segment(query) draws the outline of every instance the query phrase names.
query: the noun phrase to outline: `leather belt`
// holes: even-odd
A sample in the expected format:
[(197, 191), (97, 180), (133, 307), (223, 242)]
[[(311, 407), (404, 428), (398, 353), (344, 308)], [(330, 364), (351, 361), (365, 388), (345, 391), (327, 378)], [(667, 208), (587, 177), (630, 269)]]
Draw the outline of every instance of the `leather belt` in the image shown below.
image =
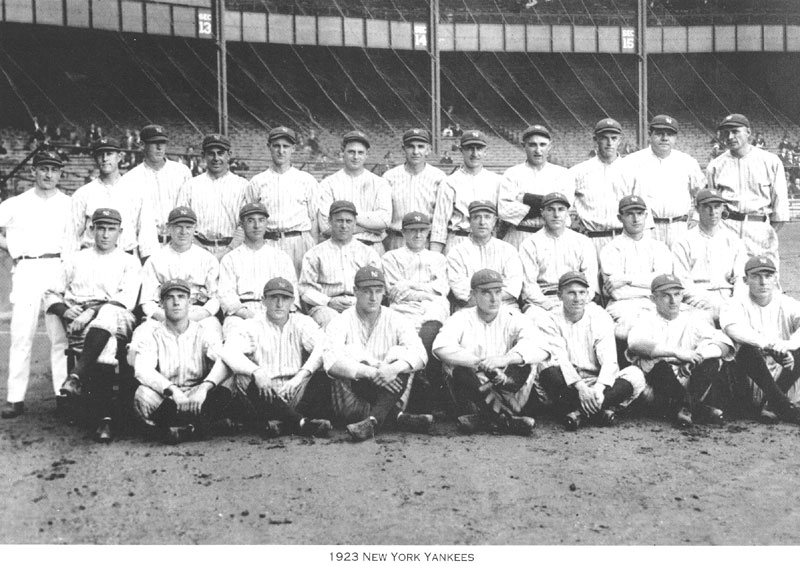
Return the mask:
[(47, 259), (60, 258), (60, 253), (46, 253), (38, 256), (22, 255), (12, 260), (16, 264), (23, 260), (30, 260)]
[(217, 239), (208, 239), (201, 235), (195, 232), (195, 239), (200, 243), (206, 246), (221, 247), (226, 247), (230, 245), (233, 240), (233, 237), (224, 237)]
[(279, 240), (282, 238), (300, 236), (304, 232), (295, 230), (296, 231), (272, 232), (265, 232), (264, 239), (273, 240)]
[(253, 298), (254, 299), (241, 299), (240, 297), (240, 302), (244, 304), (244, 303), (261, 302), (261, 301), (262, 300)]
[(553, 296), (558, 294), (558, 289), (550, 289), (543, 291), (543, 293), (546, 296)]
[(363, 240), (358, 239), (360, 240), (358, 241), (365, 245), (370, 246), (371, 246), (376, 244), (380, 242), (373, 241)]
[(163, 244), (169, 243), (171, 240), (171, 235), (168, 234), (164, 235), (158, 234), (158, 241)]
[(767, 215), (757, 214), (747, 214), (734, 211), (727, 211), (727, 219), (732, 219), (738, 221), (746, 221), (744, 220), (765, 222), (769, 219)]
[(603, 237), (616, 236), (621, 234), (623, 230), (620, 228), (618, 229), (613, 229), (601, 231), (588, 231), (584, 234), (590, 238), (596, 238)]
[(520, 225), (514, 226), (516, 230), (525, 232), (532, 233), (538, 232), (542, 228), (540, 227), (532, 227)]
[(471, 235), (469, 231), (462, 230), (458, 229), (460, 230), (452, 230), (449, 232), (457, 236), (467, 237)]
[(709, 283), (712, 281), (709, 279), (694, 279), (693, 282), (694, 283), (698, 284), (703, 283)]
[(653, 219), (656, 224), (667, 224), (679, 222), (684, 222), (688, 220), (688, 215), (681, 216), (670, 218), (666, 218), (654, 217)]

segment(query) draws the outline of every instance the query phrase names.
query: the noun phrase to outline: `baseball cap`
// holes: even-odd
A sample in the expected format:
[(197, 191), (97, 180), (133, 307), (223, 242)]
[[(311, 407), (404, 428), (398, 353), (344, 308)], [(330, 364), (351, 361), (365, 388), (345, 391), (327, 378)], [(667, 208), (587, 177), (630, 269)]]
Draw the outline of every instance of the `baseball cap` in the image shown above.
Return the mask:
[(197, 223), (197, 217), (195, 213), (191, 208), (184, 206), (180, 206), (173, 209), (168, 216), (168, 224), (188, 221), (192, 223)]
[(618, 208), (619, 213), (622, 213), (628, 209), (647, 209), (647, 205), (641, 197), (634, 195), (625, 196), (619, 201)]
[(140, 133), (140, 138), (144, 143), (163, 142), (169, 141), (165, 130), (161, 125), (151, 124), (143, 128)]
[(574, 271), (568, 271), (559, 278), (558, 283), (558, 288), (559, 290), (563, 288), (572, 283), (579, 283), (586, 287), (590, 287), (586, 277), (582, 272)]
[(651, 121), (649, 127), (650, 130), (663, 129), (669, 130), (677, 134), (679, 130), (679, 125), (677, 121), (670, 116), (666, 115), (656, 115)]
[(264, 204), (260, 203), (250, 203), (246, 204), (240, 208), (239, 215), (240, 220), (241, 220), (250, 215), (259, 214), (263, 215), (268, 218), (269, 214)]
[(546, 137), (551, 140), (551, 135), (549, 131), (546, 127), (536, 124), (538, 125), (533, 125), (524, 130), (522, 137), (522, 141), (523, 143), (530, 137), (534, 135), (538, 135)]
[(469, 203), (468, 210), (469, 216), (480, 211), (488, 211), (494, 214), (497, 214), (497, 210), (495, 205), (493, 202), (486, 200), (480, 200)]
[(402, 220), (402, 228), (413, 227), (431, 227), (431, 219), (426, 214), (419, 212), (410, 212), (405, 215)]
[(745, 273), (748, 274), (752, 272), (776, 272), (777, 270), (773, 261), (769, 257), (762, 255), (758, 255), (750, 258), (746, 263), (744, 269)]
[(45, 150), (36, 153), (33, 158), (32, 166), (47, 165), (51, 165), (63, 167), (63, 163), (61, 158), (56, 151), (49, 150)]
[(282, 138), (289, 140), (292, 144), (296, 144), (296, 135), (295, 131), (287, 127), (283, 126), (279, 126), (274, 128), (269, 131), (268, 136), (268, 143), (271, 143), (276, 140)]
[(226, 137), (217, 133), (213, 133), (215, 134), (210, 134), (204, 137), (202, 144), (202, 150), (206, 150), (208, 148), (216, 147), (221, 148), (225, 150), (230, 150), (231, 146), (230, 140)]
[(368, 150), (370, 147), (370, 143), (365, 133), (355, 130), (347, 133), (343, 136), (342, 141), (343, 146), (351, 142), (359, 142), (365, 145)]
[(345, 211), (353, 214), (358, 216), (355, 205), (351, 202), (346, 200), (338, 200), (331, 203), (329, 210), (329, 217), (331, 217), (335, 214), (339, 212)]
[(282, 295), (290, 297), (294, 297), (294, 289), (292, 283), (281, 277), (276, 277), (269, 280), (265, 285), (263, 291), (263, 298), (272, 295)]
[(385, 278), (382, 270), (372, 266), (365, 266), (358, 270), (355, 275), (354, 284), (356, 287), (375, 286), (385, 286)]
[(696, 204), (699, 205), (707, 203), (719, 202), (720, 203), (728, 203), (718, 192), (708, 189), (702, 189), (697, 193), (696, 198)]
[(94, 142), (92, 145), (92, 153), (95, 154), (102, 151), (120, 151), (121, 147), (119, 143), (114, 139), (109, 137), (102, 137)]
[(750, 123), (748, 118), (742, 114), (734, 113), (735, 114), (730, 114), (724, 117), (717, 127), (717, 129), (744, 127), (750, 128)]
[(408, 130), (402, 135), (402, 140), (403, 146), (412, 141), (420, 141), (426, 143), (431, 143), (431, 137), (429, 132), (425, 129), (413, 128)]
[(476, 272), (471, 279), (471, 289), (484, 288), (502, 288), (504, 284), (502, 276), (494, 270), (490, 269), (483, 269)]
[(545, 195), (542, 199), (541, 206), (542, 208), (550, 204), (558, 202), (563, 203), (568, 207), (570, 206), (570, 203), (565, 195), (559, 192), (552, 192)]
[(673, 289), (671, 288), (685, 289), (680, 279), (672, 274), (661, 274), (654, 278), (651, 283), (651, 292), (655, 292), (660, 290)]
[(161, 286), (160, 289), (160, 297), (163, 298), (169, 291), (174, 290), (181, 290), (187, 293), (187, 294), (191, 294), (191, 290), (189, 284), (185, 280), (177, 278), (166, 280)]
[(97, 208), (93, 213), (91, 217), (91, 221), (93, 225), (106, 223), (113, 224), (121, 224), (122, 219), (119, 211), (112, 208)]
[(464, 147), (472, 145), (488, 146), (488, 142), (485, 135), (481, 131), (475, 130), (468, 130), (463, 133), (460, 142), (460, 147)]
[(596, 134), (608, 131), (620, 134), (622, 133), (622, 128), (618, 121), (611, 118), (605, 118), (597, 122), (594, 129), (594, 133)]

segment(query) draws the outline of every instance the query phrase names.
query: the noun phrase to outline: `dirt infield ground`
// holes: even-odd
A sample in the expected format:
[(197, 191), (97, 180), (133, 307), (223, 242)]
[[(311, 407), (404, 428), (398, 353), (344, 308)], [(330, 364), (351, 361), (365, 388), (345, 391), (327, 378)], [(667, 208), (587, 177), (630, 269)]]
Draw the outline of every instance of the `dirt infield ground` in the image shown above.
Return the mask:
[[(55, 403), (48, 390), (46, 352), (43, 346), (35, 353), (34, 377), (24, 418), (0, 422), (0, 543), (281, 544), (800, 544), (800, 427), (783, 424), (770, 428), (748, 420), (737, 420), (720, 427), (678, 432), (668, 422), (642, 419), (626, 420), (614, 429), (589, 428), (568, 435), (551, 421), (541, 421), (532, 438), (459, 435), (451, 423), (441, 425), (432, 437), (387, 433), (374, 441), (353, 446), (339, 430), (330, 439), (310, 440), (293, 437), (268, 441), (249, 435), (166, 447), (128, 436), (106, 446), (92, 443), (89, 431), (63, 425), (54, 415)], [(791, 224), (782, 232), (783, 284), (788, 293), (800, 298), (800, 224)], [(0, 324), (0, 364), (3, 399), (8, 349), (8, 323)]]

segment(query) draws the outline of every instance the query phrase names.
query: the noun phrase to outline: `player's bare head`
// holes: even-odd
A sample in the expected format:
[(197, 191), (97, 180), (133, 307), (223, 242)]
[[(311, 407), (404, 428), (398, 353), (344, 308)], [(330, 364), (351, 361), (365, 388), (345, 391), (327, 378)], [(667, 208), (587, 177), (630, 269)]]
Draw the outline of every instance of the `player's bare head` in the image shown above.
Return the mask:
[(470, 229), (473, 237), (480, 240), (487, 239), (491, 236), (497, 221), (497, 210), (496, 206), (493, 202), (484, 200), (478, 200), (470, 203), (468, 207)]
[(364, 314), (374, 313), (380, 309), (386, 288), (385, 278), (382, 270), (373, 266), (365, 266), (358, 270), (354, 278), (354, 291), (356, 299), (356, 308), (359, 313)]
[(576, 271), (568, 271), (559, 278), (558, 285), (558, 294), (559, 298), (562, 302), (565, 312), (571, 316), (582, 315), (588, 301), (590, 293), (589, 288), (589, 284), (584, 273)]
[(166, 146), (168, 142), (168, 137), (165, 129), (161, 125), (152, 124), (144, 127), (141, 131), (140, 138), (144, 145), (144, 156), (146, 162), (153, 162), (163, 161), (166, 157)]
[(536, 124), (529, 127), (522, 133), (521, 142), (522, 146), (526, 153), (526, 158), (527, 162), (535, 167), (544, 165), (547, 161), (548, 156), (552, 146), (552, 138), (548, 129), (544, 126)]
[(93, 213), (91, 219), (95, 245), (96, 248), (101, 251), (107, 251), (116, 247), (121, 230), (121, 215), (118, 210), (111, 208), (98, 208)]
[(402, 139), (402, 145), (406, 160), (412, 166), (424, 164), (431, 151), (431, 138), (430, 134), (426, 129), (418, 128), (413, 128), (404, 133)]
[(502, 295), (504, 284), (502, 275), (496, 271), (491, 269), (482, 269), (473, 274), (470, 282), (471, 288), (471, 293), (478, 311), (481, 315), (493, 317), (498, 313), (502, 304)]
[(653, 151), (660, 157), (666, 156), (670, 154), (676, 143), (679, 130), (679, 125), (677, 121), (670, 116), (661, 114), (654, 117), (649, 124), (650, 145)]
[(644, 230), (647, 211), (647, 205), (641, 197), (634, 195), (629, 195), (624, 197), (619, 201), (618, 208), (618, 217), (623, 225), (623, 229), (628, 235), (635, 236), (642, 234)]
[(266, 231), (269, 214), (263, 203), (257, 202), (246, 204), (240, 208), (239, 215), (239, 221), (243, 228), (245, 237), (248, 241), (257, 242), (264, 239), (264, 235)]
[(270, 130), (268, 134), (268, 138), (267, 142), (273, 164), (277, 166), (286, 165), (290, 164), (297, 140), (297, 135), (293, 129), (284, 126), (280, 126)]
[(719, 225), (726, 210), (726, 200), (714, 190), (704, 189), (698, 192), (695, 199), (700, 225), (706, 228), (711, 228)]
[(173, 322), (179, 322), (188, 318), (190, 304), (191, 288), (187, 281), (176, 278), (165, 281), (160, 288), (160, 300), (167, 320)]
[(595, 142), (598, 157), (602, 160), (613, 160), (618, 154), (618, 149), (622, 136), (622, 128), (618, 121), (611, 118), (604, 118), (595, 125), (593, 138)]
[(104, 178), (118, 171), (120, 163), (123, 157), (123, 153), (121, 151), (121, 147), (117, 140), (110, 137), (102, 137), (93, 143), (92, 148), (92, 156), (100, 172), (100, 177)]
[(329, 220), (331, 232), (331, 238), (340, 242), (347, 242), (352, 239), (356, 225), (357, 212), (355, 205), (351, 202), (344, 200), (337, 200), (332, 203), (329, 209)]
[(294, 288), (291, 282), (281, 277), (274, 277), (265, 284), (263, 291), (263, 300), (266, 310), (268, 318), (273, 321), (278, 321), (285, 320), (289, 316), (294, 299)]
[(777, 284), (777, 269), (775, 263), (770, 257), (763, 255), (759, 255), (749, 259), (745, 265), (744, 269), (745, 273), (744, 280), (748, 287), (751, 298), (762, 303), (768, 302), (771, 298)]
[(749, 119), (745, 116), (741, 114), (729, 114), (723, 118), (717, 128), (718, 139), (734, 154), (738, 154), (746, 150), (750, 143), (751, 128)]
[(431, 218), (422, 212), (410, 212), (403, 217), (402, 222), (402, 230), (406, 246), (413, 251), (418, 251), (426, 247), (431, 228)]
[(463, 133), (460, 142), (460, 150), (462, 154), (464, 167), (468, 170), (480, 170), (483, 166), (483, 160), (488, 153), (488, 141), (485, 135), (481, 131), (475, 130), (468, 130)]
[(552, 192), (544, 196), (541, 203), (542, 215), (547, 230), (551, 232), (561, 232), (567, 226), (568, 212), (570, 205), (569, 201), (565, 195), (559, 192)]
[(680, 279), (672, 274), (662, 274), (655, 277), (651, 283), (651, 298), (656, 307), (657, 313), (666, 319), (675, 319), (679, 314), (684, 295), (684, 287)]
[(32, 169), (36, 186), (42, 190), (52, 190), (56, 188), (61, 176), (63, 169), (63, 163), (59, 155), (55, 151), (49, 150), (37, 152), (33, 158)]

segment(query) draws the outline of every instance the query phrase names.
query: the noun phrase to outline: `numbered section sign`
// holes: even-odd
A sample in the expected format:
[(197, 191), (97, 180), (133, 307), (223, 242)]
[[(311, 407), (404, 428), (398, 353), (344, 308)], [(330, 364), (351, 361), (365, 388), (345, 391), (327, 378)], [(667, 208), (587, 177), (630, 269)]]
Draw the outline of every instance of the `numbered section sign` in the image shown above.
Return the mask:
[(636, 53), (636, 29), (632, 27), (621, 27), (621, 51), (624, 53)]
[(213, 35), (212, 22), (212, 15), (210, 12), (206, 12), (198, 11), (197, 18), (198, 31), (198, 35), (202, 37), (207, 36), (209, 37)]

